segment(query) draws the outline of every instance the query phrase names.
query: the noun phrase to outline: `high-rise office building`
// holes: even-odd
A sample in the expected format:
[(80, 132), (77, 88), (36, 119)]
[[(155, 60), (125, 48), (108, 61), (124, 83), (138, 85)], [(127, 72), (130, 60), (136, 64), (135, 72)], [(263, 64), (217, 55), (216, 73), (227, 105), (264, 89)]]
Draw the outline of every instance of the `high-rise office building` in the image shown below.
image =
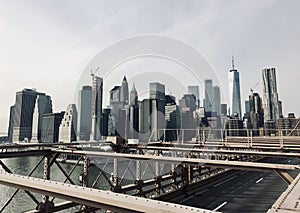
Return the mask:
[(37, 95), (35, 107), (33, 115), (32, 133), (32, 137), (31, 142), (40, 142), (41, 138), (42, 121), (44, 113), (52, 113), (52, 101), (50, 96), (47, 96), (43, 94), (41, 95)]
[(140, 102), (139, 103), (139, 139), (142, 141), (147, 142), (150, 136), (150, 129), (151, 131), (150, 122), (150, 118), (151, 110), (150, 99), (144, 99)]
[(213, 83), (212, 79), (208, 79), (206, 80), (205, 81), (205, 99), (204, 106), (206, 113), (210, 113), (212, 112), (212, 108), (213, 92)]
[(258, 129), (263, 126), (263, 114), (262, 101), (258, 93), (254, 93), (250, 95), (249, 96), (249, 107), (250, 123), (252, 128), (254, 129)]
[[(36, 118), (36, 123), (34, 132), (37, 132), (37, 139), (40, 140), (40, 134), (42, 123), (42, 118), (43, 114), (48, 113), (52, 113), (52, 104), (51, 97), (46, 95), (45, 93), (41, 93), (31, 89), (24, 89), (21, 91), (16, 93), (16, 98), (14, 110), (13, 114), (14, 114), (13, 128), (12, 133), (13, 131), (12, 137), (14, 142), (26, 140), (32, 140), (32, 132), (33, 118), (34, 110), (36, 106), (37, 101), (37, 111), (38, 114)], [(37, 96), (39, 96), (38, 101)]]
[(188, 85), (188, 94), (192, 94), (194, 95), (196, 99), (196, 103), (198, 108), (200, 107), (200, 101), (199, 90), (199, 86), (194, 85), (190, 85), (189, 87)]
[(110, 91), (110, 102), (111, 114), (113, 123), (115, 130), (113, 135), (118, 135), (124, 137), (122, 138), (127, 138), (128, 136), (129, 123), (129, 113), (130, 109), (129, 104), (128, 82), (127, 81), (126, 76), (124, 76), (121, 86), (116, 86), (111, 90)]
[(180, 102), (179, 106), (182, 108), (186, 107), (190, 108), (191, 112), (194, 112), (195, 111), (197, 107), (196, 102), (196, 97), (192, 94), (184, 94), (182, 98), (181, 100), (180, 98), (179, 104)]
[(93, 80), (92, 89), (92, 128), (90, 139), (91, 140), (99, 141), (101, 138), (101, 133), (100, 135), (101, 127), (102, 108), (103, 94), (103, 78), (97, 77), (99, 76), (92, 75), (92, 82)]
[(228, 111), (227, 107), (227, 104), (221, 104), (221, 115), (227, 116), (228, 112), (227, 109)]
[(263, 95), (264, 115), (264, 122), (271, 121), (276, 122), (276, 121), (280, 116), (279, 111), (279, 104), (277, 88), (276, 75), (276, 73), (275, 68), (266, 68), (262, 70), (263, 84)]
[(212, 111), (215, 112), (216, 116), (220, 116), (221, 114), (221, 99), (220, 90), (219, 86), (213, 86), (213, 92)]
[(232, 116), (236, 117), (237, 114), (239, 119), (241, 120), (242, 116), (241, 104), (240, 85), (239, 73), (237, 69), (235, 69), (234, 64), (234, 60), (232, 57), (232, 68), (229, 73), (228, 75), (229, 85), (229, 108), (230, 116)]
[(76, 141), (77, 125), (77, 112), (76, 105), (74, 104), (69, 104), (59, 127), (59, 142), (65, 142), (65, 143), (69, 142)]
[(250, 113), (250, 105), (249, 100), (245, 100), (245, 113)]
[(121, 86), (120, 94), (120, 98), (123, 105), (124, 106), (129, 104), (129, 94), (128, 83), (125, 75), (123, 78), (123, 80)]
[(83, 86), (81, 90), (79, 91), (78, 100), (78, 110), (77, 135), (77, 139), (79, 140), (83, 140), (88, 141), (90, 138), (92, 122), (92, 87), (90, 86)]
[(151, 131), (150, 140), (154, 141), (158, 141), (160, 139), (161, 133), (166, 126), (165, 117), (165, 85), (162, 84), (157, 82), (153, 82), (149, 84), (151, 85), (150, 86), (151, 114)]
[(165, 115), (165, 117), (167, 124), (166, 129), (168, 129), (164, 132), (166, 141), (172, 141), (177, 140), (178, 134), (180, 133), (181, 123), (180, 109), (179, 108), (176, 104), (176, 100), (174, 96), (168, 95), (166, 95)]
[(139, 110), (138, 99), (138, 95), (137, 91), (135, 87), (135, 85), (134, 83), (131, 91), (130, 94), (130, 130), (130, 136), (128, 137), (136, 139), (138, 138), (139, 124)]
[(63, 111), (59, 113), (54, 113), (44, 114), (43, 117), (42, 127), (41, 134), (41, 142), (44, 143), (55, 143), (59, 141), (59, 127), (63, 118), (65, 112)]
[(8, 142), (12, 142), (13, 138), (13, 133), (14, 119), (15, 107), (14, 105), (10, 107), (10, 116), (9, 120), (8, 135)]

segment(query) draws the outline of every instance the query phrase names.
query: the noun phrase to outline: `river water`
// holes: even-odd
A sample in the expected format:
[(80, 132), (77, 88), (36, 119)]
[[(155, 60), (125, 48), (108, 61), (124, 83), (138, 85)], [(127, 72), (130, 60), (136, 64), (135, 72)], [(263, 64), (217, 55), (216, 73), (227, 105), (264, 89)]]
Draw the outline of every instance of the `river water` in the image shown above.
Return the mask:
[[(31, 171), (37, 164), (41, 159), (41, 157), (21, 157), (17, 158), (14, 158), (2, 160), (6, 165), (13, 173), (27, 176)], [(31, 199), (23, 190), (19, 190), (19, 191), (8, 206), (4, 210), (3, 212), (23, 212), (27, 210), (36, 209), (36, 204)], [(0, 185), (0, 207), (2, 208), (8, 200), (17, 189), (15, 188)], [(51, 168), (50, 179), (56, 181), (64, 182), (65, 178), (64, 174), (60, 171), (58, 167), (54, 164)], [(83, 170), (82, 166), (78, 165), (74, 171), (71, 176), (71, 178), (76, 184), (80, 185), (79, 176)], [(43, 161), (32, 175), (32, 177), (43, 178)], [(104, 189), (108, 189), (109, 187), (108, 183), (101, 177), (97, 186), (97, 188)], [(92, 166), (90, 170), (91, 181), (94, 180), (99, 170), (96, 166)], [(68, 172), (72, 169), (74, 165), (65, 163), (60, 165)], [(33, 193), (38, 200), (41, 201), (43, 195)], [(73, 212), (77, 208), (73, 208), (62, 212)], [(55, 199), (54, 202), (57, 203), (63, 201), (59, 199)], [(111, 168), (107, 169), (111, 171)]]
[[(13, 173), (27, 176), (36, 165), (38, 164), (42, 157), (33, 156), (35, 157), (22, 157), (6, 159), (2, 160), (5, 164)], [(4, 210), (3, 212), (22, 212), (36, 208), (36, 203), (22, 190), (19, 191), (8, 206)], [(100, 171), (100, 167), (105, 173), (108, 179), (110, 178), (113, 171), (113, 159), (105, 159), (91, 159), (91, 162), (95, 164), (89, 167), (89, 186), (93, 185), (94, 182)], [(118, 160), (118, 176), (123, 178), (121, 185), (132, 183), (135, 178), (136, 162), (124, 159)], [(141, 178), (145, 180), (153, 177), (155, 173), (155, 162), (148, 161), (141, 163)], [(16, 190), (16, 188), (0, 185), (0, 207), (2, 208)], [(55, 163), (51, 166), (50, 179), (54, 181), (64, 182), (66, 178)], [(80, 185), (79, 178), (80, 175), (83, 171), (83, 165), (78, 165), (70, 177), (76, 185)], [(109, 183), (102, 174), (94, 188), (102, 189), (106, 190), (110, 189)], [(39, 178), (43, 178), (43, 160), (31, 176)], [(171, 164), (162, 164), (161, 162), (159, 169), (161, 175), (169, 172), (171, 168)], [(73, 169), (75, 160), (73, 164), (65, 163), (60, 163), (60, 164), (68, 174)], [(33, 193), (38, 200), (41, 201), (42, 195)], [(73, 212), (79, 208), (74, 208), (60, 212)], [(55, 199), (54, 202), (58, 203), (63, 200)]]

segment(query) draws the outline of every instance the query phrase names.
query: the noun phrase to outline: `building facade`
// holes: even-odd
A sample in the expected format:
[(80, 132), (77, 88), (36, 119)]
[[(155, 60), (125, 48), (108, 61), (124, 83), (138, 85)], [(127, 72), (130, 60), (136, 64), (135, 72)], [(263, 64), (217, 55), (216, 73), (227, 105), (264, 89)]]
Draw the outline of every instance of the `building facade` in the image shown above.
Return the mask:
[(238, 119), (242, 119), (241, 99), (240, 90), (240, 79), (238, 70), (234, 69), (234, 63), (233, 66), (229, 73), (228, 72), (229, 90), (229, 108), (230, 116), (234, 116), (238, 115)]
[(33, 124), (33, 120), (35, 108), (37, 108), (36, 111), (34, 131), (37, 140), (40, 140), (40, 134), (42, 123), (42, 118), (43, 114), (48, 113), (52, 113), (52, 104), (51, 97), (43, 93), (38, 92), (33, 89), (24, 89), (21, 91), (16, 93), (16, 99), (14, 107), (13, 120), (12, 141), (17, 142), (26, 140), (30, 141), (32, 138)]
[(67, 143), (69, 142), (76, 141), (77, 125), (77, 112), (76, 105), (74, 104), (69, 104), (66, 110), (60, 125), (59, 128), (59, 142)]
[(44, 114), (43, 117), (43, 121), (41, 133), (41, 142), (44, 143), (57, 143), (59, 140), (59, 127), (65, 113), (63, 110), (62, 112), (58, 113), (54, 113)]
[(276, 122), (276, 121), (280, 116), (279, 104), (277, 88), (276, 76), (276, 72), (275, 68), (266, 68), (262, 70), (263, 86), (263, 94), (264, 122), (270, 121)]
[(81, 90), (79, 91), (78, 100), (78, 111), (77, 134), (77, 138), (78, 140), (82, 140), (89, 141), (91, 132), (92, 122), (92, 87), (90, 86), (83, 86)]

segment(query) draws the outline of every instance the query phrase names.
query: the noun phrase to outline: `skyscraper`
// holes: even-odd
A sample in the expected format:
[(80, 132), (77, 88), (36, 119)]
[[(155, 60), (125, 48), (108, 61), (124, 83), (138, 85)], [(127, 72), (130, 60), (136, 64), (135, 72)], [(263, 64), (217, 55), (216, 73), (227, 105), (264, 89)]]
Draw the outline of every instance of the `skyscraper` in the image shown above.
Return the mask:
[(78, 100), (78, 113), (77, 132), (78, 130), (77, 136), (78, 140), (83, 140), (87, 141), (91, 138), (90, 137), (92, 122), (92, 87), (90, 86), (83, 86), (81, 90), (79, 91)]
[(220, 116), (221, 114), (221, 101), (220, 88), (217, 86), (213, 86), (213, 99), (212, 103), (213, 107), (212, 106), (212, 111), (216, 113), (216, 116)]
[[(31, 141), (32, 135), (32, 130), (34, 109), (37, 106), (37, 113), (36, 117), (35, 126), (38, 140), (40, 139), (40, 134), (42, 123), (42, 118), (43, 114), (48, 113), (52, 113), (52, 104), (51, 97), (46, 95), (45, 93), (41, 93), (31, 89), (24, 89), (21, 91), (16, 93), (16, 98), (14, 111), (13, 134), (13, 141), (15, 142), (22, 141), (26, 139)], [(37, 96), (39, 96), (38, 101)]]
[(166, 127), (165, 116), (165, 100), (166, 102), (165, 93), (165, 85), (162, 84), (157, 82), (152, 82), (151, 84), (150, 82), (150, 87), (151, 115), (151, 131), (150, 140), (154, 141), (158, 141), (160, 138), (160, 130), (162, 133), (162, 130)]
[(42, 123), (43, 115), (46, 113), (52, 113), (52, 101), (50, 96), (47, 96), (43, 94), (38, 94), (40, 95), (37, 95), (35, 107), (33, 115), (32, 133), (32, 137), (31, 142), (40, 142), (41, 138)]
[(229, 108), (230, 116), (234, 116), (235, 117), (237, 113), (239, 119), (241, 120), (242, 116), (241, 104), (240, 85), (239, 74), (238, 70), (235, 69), (234, 64), (234, 58), (232, 58), (232, 68), (229, 73), (228, 75), (229, 85)]
[(263, 95), (264, 115), (264, 122), (271, 121), (276, 122), (280, 115), (279, 114), (279, 104), (277, 88), (276, 75), (276, 73), (275, 68), (266, 68), (262, 70), (263, 84)]
[(134, 82), (133, 85), (132, 89), (130, 93), (130, 138), (138, 139), (139, 123), (139, 113), (138, 98), (138, 94), (135, 87), (135, 86)]
[(228, 112), (227, 111), (227, 104), (221, 104), (221, 115), (227, 116)]
[(124, 106), (129, 104), (129, 94), (128, 83), (125, 75), (123, 78), (123, 80), (121, 86), (120, 96), (121, 102), (123, 103), (123, 107)]
[(205, 99), (204, 106), (206, 113), (210, 113), (212, 112), (212, 108), (213, 92), (213, 83), (212, 79), (208, 79), (206, 80), (205, 81)]
[(249, 96), (249, 110), (251, 127), (254, 129), (258, 129), (263, 126), (263, 114), (262, 101), (258, 93), (254, 93), (250, 95)]
[(196, 98), (196, 103), (198, 108), (200, 107), (200, 103), (199, 92), (199, 86), (194, 85), (190, 85), (189, 87), (188, 85), (188, 92), (189, 94), (193, 94)]
[(59, 128), (59, 142), (65, 142), (65, 143), (69, 142), (76, 141), (77, 123), (77, 110), (75, 104), (69, 104), (66, 110), (60, 125)]
[(43, 143), (54, 143), (59, 141), (59, 127), (63, 118), (65, 112), (63, 111), (59, 113), (54, 113), (44, 114), (43, 117), (42, 127), (41, 134), (41, 140), (39, 140)]
[(97, 141), (100, 140), (101, 136), (100, 132), (101, 130), (101, 121), (102, 111), (103, 91), (103, 79), (99, 77), (92, 74), (92, 79), (93, 83), (92, 88), (92, 129), (90, 139), (93, 140)]
[(139, 103), (139, 139), (145, 142), (149, 140), (148, 139), (150, 135), (150, 129), (151, 131), (150, 124), (150, 118), (151, 110), (150, 99), (144, 99), (140, 102)]
[(14, 119), (15, 107), (14, 105), (10, 107), (10, 116), (9, 120), (8, 135), (8, 142), (12, 142), (13, 138), (13, 133)]
[[(179, 130), (181, 127), (181, 121), (180, 110), (178, 106), (176, 105), (176, 101), (175, 97), (170, 95), (166, 95), (165, 115), (165, 117), (167, 124), (166, 129), (168, 129), (164, 132), (166, 141), (172, 141), (177, 140), (178, 134), (179, 134)], [(191, 94), (190, 94), (190, 95), (194, 96)]]

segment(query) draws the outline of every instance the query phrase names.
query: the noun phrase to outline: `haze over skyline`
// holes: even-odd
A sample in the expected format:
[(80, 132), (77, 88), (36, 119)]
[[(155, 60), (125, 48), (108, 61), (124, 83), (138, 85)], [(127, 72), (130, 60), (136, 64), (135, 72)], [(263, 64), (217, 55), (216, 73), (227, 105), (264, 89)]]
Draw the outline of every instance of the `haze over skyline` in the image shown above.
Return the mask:
[[(48, 1), (28, 0), (30, 1), (0, 1), (0, 68), (1, 72), (0, 97), (0, 132), (7, 132), (10, 106), (14, 104), (16, 92), (26, 88), (35, 88), (52, 96), (54, 112), (65, 110), (69, 103), (73, 103), (77, 84), (82, 72), (91, 59), (104, 48), (121, 39), (144, 34), (155, 34), (173, 37), (185, 41), (204, 55), (213, 67), (221, 82), (220, 87), (224, 94), (223, 102), (228, 103), (228, 73), (231, 68), (231, 55), (235, 55), (235, 66), (240, 73), (242, 106), (244, 112), (244, 100), (248, 98), (251, 88), (259, 82), (254, 91), (262, 94), (262, 68), (275, 66), (276, 70), (279, 98), (283, 103), (283, 112), (285, 116), (290, 112), (295, 112), (298, 118), (300, 114), (300, 100), (296, 95), (297, 84), (300, 79), (298, 53), (300, 49), (300, 26), (298, 22), (300, 15), (298, 11), (300, 1), (294, 0), (282, 1), (278, 0), (252, 1), (235, 0), (227, 1), (160, 1), (155, 0), (137, 1)], [(120, 85), (124, 73), (120, 73), (120, 77), (113, 84)], [(201, 102), (204, 95), (200, 95)]]

